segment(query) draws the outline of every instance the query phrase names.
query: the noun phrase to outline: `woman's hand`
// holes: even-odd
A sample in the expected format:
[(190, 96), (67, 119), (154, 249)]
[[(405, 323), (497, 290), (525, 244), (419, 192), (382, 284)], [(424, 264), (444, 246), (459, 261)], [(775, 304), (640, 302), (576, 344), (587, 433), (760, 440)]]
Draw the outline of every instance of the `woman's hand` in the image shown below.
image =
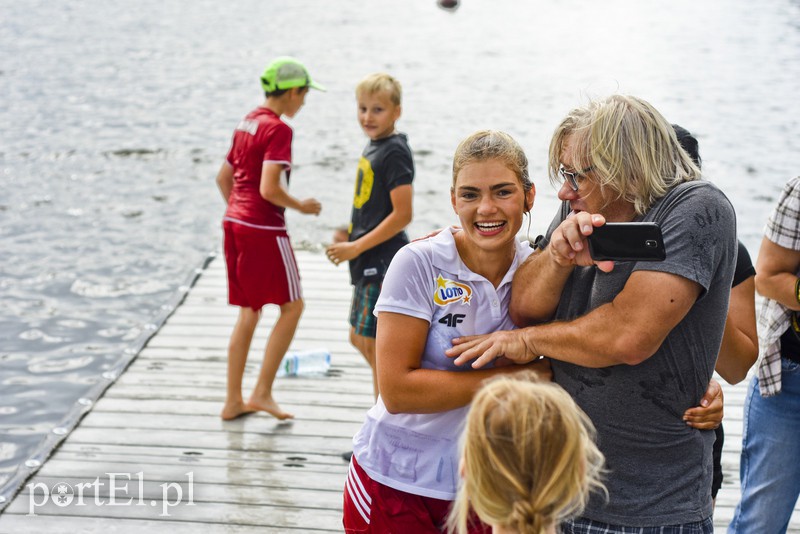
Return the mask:
[[(431, 238), (436, 236), (440, 233), (446, 229), (444, 228), (440, 228), (430, 232), (427, 234), (420, 237), (415, 238), (410, 242), (416, 242), (422, 240)], [(451, 225), (450, 228), (453, 231), (460, 231), (463, 229), (457, 225)]]
[(720, 426), (723, 418), (724, 399), (721, 384), (712, 378), (708, 387), (700, 402), (700, 406), (688, 409), (684, 414), (683, 419), (690, 426), (697, 429), (715, 429)]

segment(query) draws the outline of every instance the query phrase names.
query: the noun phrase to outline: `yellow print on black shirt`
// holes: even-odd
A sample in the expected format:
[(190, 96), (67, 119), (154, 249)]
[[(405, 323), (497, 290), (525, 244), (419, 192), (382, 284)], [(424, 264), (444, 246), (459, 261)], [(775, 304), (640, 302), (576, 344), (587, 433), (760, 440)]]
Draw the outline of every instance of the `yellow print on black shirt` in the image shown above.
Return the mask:
[(369, 160), (362, 156), (359, 162), (355, 186), (353, 205), (355, 209), (360, 209), (370, 198), (374, 183), (374, 173)]

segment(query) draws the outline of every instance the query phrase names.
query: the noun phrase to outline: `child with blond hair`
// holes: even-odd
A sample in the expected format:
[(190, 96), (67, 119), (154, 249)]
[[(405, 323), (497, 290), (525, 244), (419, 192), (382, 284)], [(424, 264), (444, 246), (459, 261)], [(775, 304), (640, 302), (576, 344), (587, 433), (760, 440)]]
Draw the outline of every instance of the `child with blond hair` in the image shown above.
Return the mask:
[(340, 231), (334, 234), (334, 242), (326, 251), (329, 260), (336, 264), (349, 260), (351, 282), (354, 287), (350, 319), (350, 340), (372, 367), (374, 396), (378, 396), (375, 349), (376, 331), (376, 318), (373, 312), (389, 264), (394, 256), (409, 240), (404, 230), (412, 218), (412, 208), (414, 167), (412, 154), (406, 134), (396, 131), (396, 122), (401, 116), (402, 87), (396, 79), (386, 73), (374, 73), (365, 78), (356, 86), (357, 115), (360, 126), (369, 139), (358, 164), (350, 225), (346, 234)]
[(448, 520), (449, 531), (461, 534), (468, 532), (468, 519), (472, 509), (484, 523), (492, 525), (494, 534), (556, 534), (559, 521), (581, 512), (591, 490), (604, 490), (599, 478), (604, 458), (594, 443), (594, 427), (588, 418), (560, 386), (539, 381), (534, 373), (518, 373), (493, 378), (476, 394), (469, 411), (463, 436), (461, 467), (463, 480)]

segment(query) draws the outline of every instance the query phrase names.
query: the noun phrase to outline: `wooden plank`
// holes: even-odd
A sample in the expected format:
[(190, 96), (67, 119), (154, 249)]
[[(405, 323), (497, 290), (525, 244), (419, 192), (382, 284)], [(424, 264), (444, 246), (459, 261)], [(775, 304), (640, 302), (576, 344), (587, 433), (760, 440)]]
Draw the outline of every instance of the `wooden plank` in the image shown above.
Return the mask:
[[(180, 504), (165, 509), (163, 501), (151, 500), (142, 506), (132, 505), (110, 506), (106, 503), (97, 505), (94, 500), (85, 500), (83, 506), (72, 505), (58, 506), (49, 501), (34, 511), (38, 515), (93, 517), (105, 517), (116, 521), (120, 519), (153, 520), (169, 517), (170, 522), (159, 527), (157, 531), (171, 531), (170, 524), (175, 521), (184, 521), (223, 525), (268, 526), (304, 532), (314, 529), (336, 531), (341, 531), (341, 511), (321, 508), (309, 503), (292, 507), (285, 504), (279, 506), (219, 503), (211, 502), (196, 502), (192, 505)], [(22, 495), (8, 507), (8, 514), (24, 514), (28, 512), (27, 495)]]
[[(215, 401), (222, 405), (225, 395), (224, 391), (212, 390), (205, 391), (194, 387), (178, 386), (172, 386), (167, 389), (155, 391), (147, 385), (128, 385), (124, 383), (117, 385), (106, 393), (104, 397), (119, 398), (124, 398), (137, 401), (141, 399), (163, 399)], [(373, 404), (371, 391), (368, 395), (362, 393), (352, 392), (340, 392), (327, 398), (313, 395), (318, 390), (313, 388), (287, 388), (274, 388), (275, 395), (279, 402), (284, 402), (298, 406), (306, 406), (310, 407), (325, 406), (348, 407), (365, 411)]]
[[(193, 338), (214, 336), (212, 337), (225, 339), (229, 337), (231, 333), (231, 327), (227, 325), (214, 326), (214, 325), (201, 324), (189, 325), (172, 323), (172, 322), (163, 327), (161, 331), (167, 336), (179, 338), (189, 337)], [(308, 333), (304, 333), (303, 339), (320, 339), (326, 341), (332, 340), (341, 341), (348, 341), (348, 332), (347, 323), (340, 321), (332, 321), (324, 322), (320, 319), (313, 319), (313, 328), (316, 335), (312, 338)], [(265, 340), (270, 328), (262, 328), (257, 334), (264, 334)]]
[[(336, 511), (341, 507), (342, 491), (312, 490), (290, 487), (271, 487), (260, 485), (239, 485), (227, 483), (217, 483), (211, 484), (194, 482), (192, 488), (192, 500), (198, 505), (209, 502), (236, 504), (267, 505), (271, 506), (294, 505), (299, 501), (314, 501), (318, 508)], [(36, 477), (36, 482), (26, 485), (22, 493), (41, 503), (41, 486), (36, 487), (36, 483), (52, 488), (59, 483), (68, 483), (74, 492), (78, 485), (83, 485), (82, 494), (85, 500), (94, 500), (96, 496), (100, 501), (109, 502), (112, 493), (106, 472), (97, 474), (103, 486), (94, 484), (94, 478), (80, 478), (41, 476)], [(165, 485), (173, 482), (169, 480), (159, 480), (145, 479), (143, 472), (141, 487), (138, 479), (139, 473), (125, 473), (131, 477), (115, 477), (113, 494), (115, 501), (126, 502), (132, 498), (134, 505), (141, 500), (150, 503), (153, 499), (161, 503), (164, 499)], [(177, 495), (172, 488), (166, 488), (168, 499), (175, 500)], [(31, 487), (36, 488), (31, 497)]]
[(92, 411), (83, 421), (81, 427), (86, 428), (125, 429), (146, 431), (181, 430), (227, 433), (236, 432), (267, 436), (306, 436), (337, 437), (354, 435), (361, 426), (361, 421), (344, 421), (304, 418), (275, 423), (273, 418), (258, 413), (254, 416), (242, 417), (233, 421), (221, 421), (219, 416), (176, 414), (126, 413), (122, 416), (118, 413)]
[[(159, 356), (154, 356), (153, 352), (148, 353), (148, 358), (138, 358), (128, 368), (128, 372), (160, 372), (164, 374), (174, 372), (190, 375), (197, 371), (216, 374), (226, 374), (227, 362), (222, 359), (206, 359), (193, 352), (194, 358), (172, 358), (171, 354), (178, 354), (180, 350), (163, 350)], [(333, 380), (349, 380), (351, 374), (357, 375), (370, 372), (368, 368), (363, 366), (364, 360), (360, 355), (350, 354), (331, 355), (331, 371), (326, 378)], [(259, 352), (256, 357), (249, 357), (247, 363), (251, 367), (255, 368), (260, 367), (263, 355)], [(292, 381), (296, 381), (307, 378), (316, 379), (318, 375), (303, 375), (296, 377), (285, 377), (279, 376), (278, 379), (288, 379)], [(206, 350), (203, 354), (213, 354)], [(247, 374), (244, 378), (251, 378)]]
[[(279, 378), (274, 385), (275, 396), (298, 416), (293, 422), (279, 422), (261, 413), (225, 423), (217, 416), (224, 400), (227, 342), (238, 313), (226, 303), (224, 269), (212, 268), (206, 271), (181, 305), (112, 387), (29, 483), (89, 482), (110, 472), (147, 474), (143, 497), (156, 505), (116, 507), (102, 506), (60, 507), (50, 503), (37, 509), (37, 517), (26, 516), (30, 496), (25, 490), (6, 508), (2, 524), (28, 531), (67, 525), (73, 531), (129, 529), (154, 531), (220, 528), (245, 532), (258, 525), (266, 532), (341, 531), (341, 494), (348, 467), (341, 454), (350, 450), (352, 437), (372, 403), (371, 371), (348, 341), (350, 290), (345, 270), (331, 275), (331, 265), (299, 252), (308, 312), (301, 321), (291, 350), (326, 346), (332, 353), (333, 365), (328, 376)], [(170, 517), (153, 516), (162, 506), (161, 485), (178, 480), (191, 471), (197, 506), (170, 509)], [(255, 381), (263, 348), (278, 309), (266, 307), (254, 340), (243, 386), (250, 389)], [(307, 270), (305, 259), (315, 267)]]
[[(155, 399), (143, 399), (133, 403), (128, 399), (116, 397), (104, 397), (93, 407), (93, 412), (108, 412), (123, 416), (129, 413), (145, 413), (154, 416), (168, 412), (177, 415), (183, 414), (190, 415), (206, 415), (218, 417), (222, 404), (218, 401), (208, 401), (202, 400), (190, 401), (182, 399), (171, 400)], [(313, 411), (300, 409), (298, 413), (296, 406), (305, 407), (304, 403), (297, 404), (281, 399), (286, 406), (292, 406), (298, 418), (305, 419), (346, 421), (362, 423), (364, 419), (364, 415), (368, 406), (365, 404), (363, 409), (358, 408), (323, 405), (314, 407)]]
[[(722, 455), (723, 483), (716, 500), (714, 512), (714, 523), (716, 531), (725, 532), (732, 519), (737, 505), (741, 497), (741, 490), (739, 478), (739, 469), (743, 424), (743, 407), (746, 396), (750, 378), (736, 385), (731, 385), (717, 377), (723, 387), (725, 402), (725, 416), (724, 420), (725, 438)], [(787, 532), (793, 534), (800, 534), (800, 508), (796, 504)]]
[(290, 532), (341, 532), (341, 527), (333, 528), (312, 528), (294, 529), (290, 527), (251, 526), (230, 523), (218, 524), (190, 521), (180, 521), (164, 518), (157, 520), (133, 520), (125, 518), (111, 518), (80, 516), (71, 517), (62, 515), (50, 516), (41, 515), (29, 516), (7, 512), (0, 516), (0, 533), (27, 533), (72, 534), (76, 533), (87, 534), (138, 534), (154, 532), (169, 532), (169, 534), (213, 534), (217, 533), (232, 534), (280, 534)]
[(193, 430), (173, 430), (145, 433), (138, 429), (110, 429), (85, 427), (81, 425), (70, 436), (70, 441), (76, 443), (101, 445), (105, 444), (174, 447), (191, 451), (197, 448), (228, 449), (246, 451), (267, 451), (294, 455), (317, 454), (337, 457), (351, 448), (352, 434), (334, 437), (324, 436), (275, 435), (237, 432), (219, 432), (215, 433)]
[[(327, 491), (341, 495), (348, 467), (343, 460), (338, 472), (318, 470), (311, 467), (302, 467), (302, 462), (291, 463), (300, 467), (267, 468), (219, 466), (156, 464), (138, 462), (70, 461), (54, 457), (46, 463), (33, 479), (34, 483), (40, 477), (49, 477), (59, 479), (74, 479), (84, 482), (90, 483), (98, 477), (107, 481), (109, 473), (125, 474), (125, 477), (117, 477), (120, 484), (124, 484), (129, 477), (129, 489), (137, 479), (137, 473), (141, 472), (143, 479), (161, 484), (166, 482), (180, 484), (186, 487), (190, 472), (193, 484), (226, 484), (238, 486), (256, 486), (266, 488), (300, 489), (306, 491)], [(104, 482), (106, 489), (110, 485)]]
[[(191, 466), (267, 469), (282, 469), (290, 467), (295, 470), (300, 469), (304, 472), (329, 472), (342, 474), (344, 460), (340, 458), (329, 457), (324, 461), (309, 461), (310, 455), (298, 455), (274, 454), (258, 460), (244, 460), (237, 458), (213, 457), (204, 455), (182, 456), (177, 457), (174, 453), (170, 454), (164, 449), (160, 449), (162, 454), (151, 454), (145, 455), (141, 451), (139, 447), (136, 455), (129, 452), (113, 452), (107, 451), (91, 453), (61, 450), (53, 455), (52, 461), (58, 461), (80, 463), (111, 462), (125, 465), (144, 462), (149, 465), (173, 465), (177, 464)], [(315, 459), (326, 458), (314, 454)]]
[[(201, 359), (193, 360), (178, 358), (154, 358), (137, 358), (127, 369), (126, 373), (148, 373), (154, 371), (158, 371), (163, 373), (190, 374), (197, 372), (218, 374), (226, 371), (227, 362), (221, 359), (217, 360)], [(327, 376), (333, 380), (339, 377), (344, 380), (351, 380), (357, 383), (361, 381), (361, 375), (371, 374), (371, 370), (363, 365), (363, 360), (361, 356), (341, 355), (332, 360), (332, 370)], [(248, 361), (247, 365), (253, 368), (260, 366), (260, 358), (255, 358)], [(292, 381), (302, 379), (302, 377), (285, 378)], [(244, 377), (248, 379), (255, 377), (248, 374)], [(344, 360), (352, 360), (346, 366)], [(285, 377), (278, 377), (280, 381)]]
[[(152, 370), (148, 373), (139, 371), (127, 373), (119, 379), (120, 384), (133, 385), (197, 387), (220, 389), (224, 392), (225, 386), (225, 377), (224, 372), (216, 374), (195, 374), (182, 377), (169, 374), (159, 370)], [(355, 383), (351, 380), (340, 375), (330, 374), (317, 376), (293, 377), (278, 377), (273, 387), (275, 391), (281, 391), (285, 389), (323, 391), (332, 394), (354, 392), (352, 391), (367, 392), (371, 391), (371, 384)], [(255, 383), (255, 378), (247, 383), (248, 387)]]
[[(170, 360), (222, 362), (227, 363), (227, 347), (212, 348), (204, 347), (162, 347), (152, 344), (145, 347), (137, 357), (137, 360), (155, 360), (165, 363)], [(349, 343), (330, 341), (325, 344), (332, 355), (331, 359), (333, 367), (356, 366), (369, 370), (364, 365), (364, 360), (361, 355), (355, 353)], [(264, 344), (258, 344), (254, 343), (248, 355), (248, 364), (254, 364), (259, 363), (263, 356)], [(301, 339), (294, 342), (290, 350), (304, 350), (318, 347), (319, 343), (305, 342)]]
[(202, 462), (223, 462), (219, 465), (258, 464), (283, 464), (289, 462), (293, 463), (300, 461), (319, 468), (324, 468), (329, 465), (339, 470), (344, 460), (339, 456), (322, 455), (306, 452), (301, 456), (294, 454), (279, 453), (258, 450), (250, 451), (227, 449), (215, 449), (195, 447), (189, 450), (173, 447), (143, 446), (126, 444), (121, 445), (76, 443), (69, 441), (61, 446), (52, 458), (64, 454), (73, 459), (85, 458), (89, 460), (106, 456), (114, 456), (139, 458), (156, 463), (156, 459), (166, 458), (169, 463), (177, 463), (190, 465)]

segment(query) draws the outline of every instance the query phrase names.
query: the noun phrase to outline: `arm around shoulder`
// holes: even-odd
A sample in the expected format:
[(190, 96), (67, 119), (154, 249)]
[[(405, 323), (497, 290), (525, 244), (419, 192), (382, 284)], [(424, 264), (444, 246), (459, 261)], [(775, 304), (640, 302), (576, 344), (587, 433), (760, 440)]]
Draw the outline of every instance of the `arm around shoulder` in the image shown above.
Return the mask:
[(526, 343), (533, 347), (536, 353), (582, 366), (595, 368), (621, 364), (636, 365), (650, 358), (660, 347), (672, 329), (684, 318), (700, 295), (701, 287), (698, 283), (674, 274), (654, 271), (636, 271), (630, 277), (622, 290), (613, 300), (572, 321), (556, 322), (525, 329)]

